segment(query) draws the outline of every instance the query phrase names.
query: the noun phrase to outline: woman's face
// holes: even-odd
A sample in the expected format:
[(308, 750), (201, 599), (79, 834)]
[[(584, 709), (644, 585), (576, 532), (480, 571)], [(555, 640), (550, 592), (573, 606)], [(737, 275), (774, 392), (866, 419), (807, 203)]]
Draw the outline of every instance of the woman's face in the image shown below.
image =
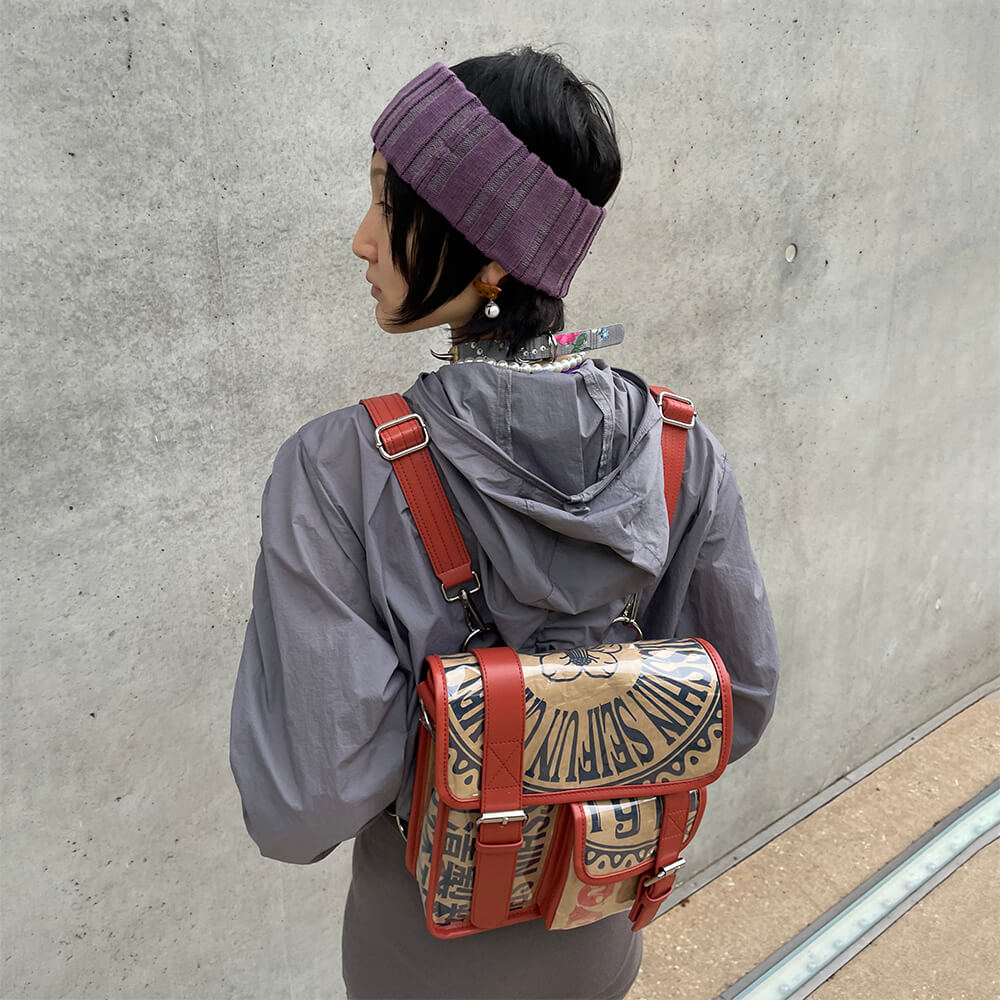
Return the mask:
[(389, 213), (392, 209), (383, 202), (383, 191), (387, 164), (381, 153), (375, 152), (372, 159), (370, 177), (372, 197), (371, 203), (352, 241), (352, 252), (369, 264), (365, 278), (372, 285), (371, 294), (376, 299), (375, 318), (380, 327), (387, 332), (406, 332), (425, 329), (440, 325), (463, 326), (470, 320), (483, 301), (471, 284), (459, 294), (428, 315), (408, 324), (397, 324), (392, 321), (404, 301), (408, 288), (407, 283), (394, 264), (390, 248)]

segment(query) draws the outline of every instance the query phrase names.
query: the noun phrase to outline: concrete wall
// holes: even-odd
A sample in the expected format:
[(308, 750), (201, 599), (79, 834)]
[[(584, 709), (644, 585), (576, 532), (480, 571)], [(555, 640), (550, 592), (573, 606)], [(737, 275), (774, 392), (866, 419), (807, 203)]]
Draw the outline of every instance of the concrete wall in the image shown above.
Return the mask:
[(692, 869), (709, 862), (997, 673), (999, 240), (997, 6), (987, 1), (787, 3), (514, 1), (490, 8), (442, 0), (356, 5), (331, 2), (7, 3), (3, 12), (4, 475), (2, 996), (7, 997), (302, 997), (339, 995), (339, 920), (350, 852), (303, 870), (261, 861), (245, 835), (227, 761), (228, 702), (249, 605), (260, 493), (277, 445), (305, 420), (370, 393), (406, 387), (444, 337), (381, 335), (349, 240), (365, 205), (370, 123), (396, 88), (436, 58), (450, 62), (524, 41), (559, 44), (570, 63), (603, 85), (618, 110), (627, 162), (624, 184), (569, 300), (571, 323), (625, 322), (629, 336), (613, 361), (689, 392), (734, 458), (780, 630), (785, 672), (777, 716), (762, 745), (718, 785)]

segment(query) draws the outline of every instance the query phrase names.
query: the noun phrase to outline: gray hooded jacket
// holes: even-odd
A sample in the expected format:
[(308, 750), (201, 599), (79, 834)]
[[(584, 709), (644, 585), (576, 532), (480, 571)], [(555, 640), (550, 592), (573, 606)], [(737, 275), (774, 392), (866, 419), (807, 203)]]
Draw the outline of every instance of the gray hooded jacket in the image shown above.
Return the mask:
[[(724, 451), (700, 421), (688, 434), (684, 477), (673, 525), (668, 526), (663, 494), (659, 412), (641, 379), (590, 360), (575, 373), (519, 373), (482, 364), (451, 365), (420, 377), (404, 396), (426, 420), (435, 459), (482, 584), (481, 605), (507, 645), (533, 651), (631, 638), (630, 631), (605, 633), (632, 591), (642, 593), (639, 622), (647, 638), (699, 635), (715, 644), (733, 679), (735, 726), (732, 760), (747, 752), (759, 738), (772, 712), (778, 672), (774, 629), (763, 583), (751, 550), (739, 493)], [(309, 864), (356, 834), (389, 806), (408, 816), (417, 717), (415, 688), (425, 655), (458, 651), (467, 631), (460, 605), (445, 602), (392, 470), (376, 451), (371, 420), (360, 405), (323, 416), (304, 427), (280, 449), (262, 501), (262, 540), (249, 623), (232, 708), (231, 759), (249, 832), (266, 857)]]

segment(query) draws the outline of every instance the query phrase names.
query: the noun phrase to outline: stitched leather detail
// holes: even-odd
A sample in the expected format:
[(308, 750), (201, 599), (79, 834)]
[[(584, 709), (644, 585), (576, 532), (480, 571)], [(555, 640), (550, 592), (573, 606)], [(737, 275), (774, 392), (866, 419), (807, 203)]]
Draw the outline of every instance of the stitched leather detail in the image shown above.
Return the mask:
[[(483, 814), (516, 812), (523, 807), (523, 754), (525, 715), (525, 695), (522, 669), (516, 653), (506, 647), (474, 650), (481, 671), (484, 696), (484, 727), (481, 784), (481, 809)], [(522, 845), (522, 821), (510, 819), (505, 822), (482, 822), (477, 831), (476, 864), (471, 911), (471, 922), (482, 929), (499, 926), (507, 921), (518, 853)]]
[[(428, 450), (423, 449), (394, 460), (392, 466), (428, 555), (435, 574), (442, 584), (449, 589), (473, 579), (470, 557)], [(376, 427), (413, 412), (400, 394), (391, 394), (361, 400)], [(423, 436), (422, 427), (414, 419), (382, 431), (382, 441), (391, 455), (419, 443)]]
[[(493, 770), (493, 785), (496, 789), (522, 785), (522, 776), (520, 772), (523, 762), (522, 743), (511, 740), (500, 744), (494, 743), (487, 748), (489, 759), (485, 766)], [(501, 784), (500, 779), (500, 771), (510, 780)]]
[[(663, 796), (663, 815), (660, 834), (653, 871), (653, 875), (677, 861), (684, 841), (689, 807), (688, 794), (681, 793)], [(630, 913), (634, 931), (638, 931), (652, 922), (660, 906), (672, 891), (676, 876), (676, 871), (647, 884), (648, 879), (640, 879), (636, 900)]]

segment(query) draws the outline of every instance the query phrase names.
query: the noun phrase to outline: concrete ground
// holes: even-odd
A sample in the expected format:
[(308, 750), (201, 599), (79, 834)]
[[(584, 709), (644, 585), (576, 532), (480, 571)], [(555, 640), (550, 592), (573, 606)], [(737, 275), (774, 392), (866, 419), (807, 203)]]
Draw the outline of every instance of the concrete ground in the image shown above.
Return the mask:
[[(646, 932), (644, 965), (628, 1000), (710, 1000), (735, 983), (955, 809), (963, 805), (1000, 775), (1000, 693), (994, 693), (971, 706), (668, 912)], [(963, 865), (811, 995), (820, 1000), (996, 1000), (1000, 992), (1000, 842), (994, 841)]]

